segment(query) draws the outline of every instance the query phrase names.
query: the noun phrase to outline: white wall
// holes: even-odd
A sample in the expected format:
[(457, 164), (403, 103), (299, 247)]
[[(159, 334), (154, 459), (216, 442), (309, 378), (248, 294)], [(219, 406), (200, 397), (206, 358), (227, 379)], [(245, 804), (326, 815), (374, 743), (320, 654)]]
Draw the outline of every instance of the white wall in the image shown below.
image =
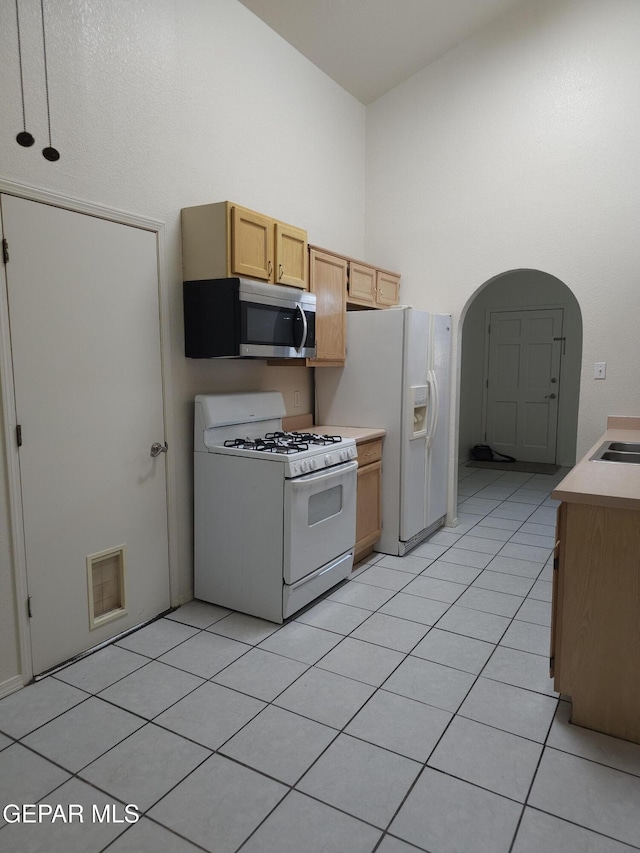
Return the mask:
[[(20, 0), (27, 128), (37, 139), (34, 148), (21, 148), (14, 139), (22, 124), (14, 3), (0, 3), (0, 116), (0, 177), (166, 222), (166, 261), (172, 333), (170, 342), (177, 442), (171, 449), (177, 461), (179, 597), (189, 598), (192, 584), (191, 521), (192, 398), (199, 391), (283, 388), (289, 413), (293, 414), (293, 390), (302, 390), (303, 406), (294, 413), (311, 410), (311, 382), (305, 368), (270, 368), (263, 362), (191, 363), (183, 357), (179, 215), (183, 206), (228, 199), (308, 229), (310, 241), (360, 258), (364, 248), (364, 108), (235, 0), (76, 0), (46, 5), (52, 143), (62, 153), (59, 163), (49, 163), (40, 151), (48, 143), (38, 0)], [(11, 582), (3, 453), (0, 474), (0, 684), (16, 673), (17, 660)]]
[[(640, 336), (640, 241), (637, 234), (640, 217), (640, 111), (638, 107), (640, 4), (634, 0), (531, 0), (491, 27), (478, 33), (367, 109), (367, 167), (366, 258), (403, 272), (403, 301), (456, 315), (456, 334), (467, 303), (478, 286), (507, 270), (529, 268), (552, 274), (565, 283), (579, 301), (584, 327), (577, 454), (581, 456), (605, 429), (607, 414), (640, 414)], [(593, 381), (593, 363), (607, 361), (607, 380)], [(456, 458), (456, 428), (454, 424), (452, 454)]]

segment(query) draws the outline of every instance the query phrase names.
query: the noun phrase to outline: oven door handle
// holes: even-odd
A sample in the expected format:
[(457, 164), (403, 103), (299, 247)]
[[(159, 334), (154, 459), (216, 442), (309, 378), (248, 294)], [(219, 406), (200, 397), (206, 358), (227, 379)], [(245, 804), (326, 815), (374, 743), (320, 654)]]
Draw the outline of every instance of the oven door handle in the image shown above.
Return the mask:
[(294, 347), (299, 353), (305, 345), (308, 333), (308, 324), (306, 315), (299, 303), (296, 307), (296, 312), (299, 312), (299, 317), (302, 321), (302, 333), (299, 341), (296, 340), (295, 331), (297, 323), (294, 324)]
[(294, 487), (298, 484), (302, 485), (312, 482), (320, 482), (351, 471), (357, 469), (358, 465), (358, 460), (353, 460), (348, 462), (342, 463), (320, 471), (300, 476), (289, 480), (289, 482)]

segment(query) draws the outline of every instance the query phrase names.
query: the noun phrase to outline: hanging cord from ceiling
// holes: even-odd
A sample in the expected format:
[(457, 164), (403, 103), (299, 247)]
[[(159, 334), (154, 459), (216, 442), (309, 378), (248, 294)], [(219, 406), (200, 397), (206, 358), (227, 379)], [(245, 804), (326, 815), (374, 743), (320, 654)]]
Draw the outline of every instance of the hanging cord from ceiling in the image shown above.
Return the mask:
[(23, 130), (16, 135), (16, 140), (22, 147), (29, 147), (33, 145), (35, 141), (33, 135), (26, 130), (26, 112), (25, 105), (24, 84), (20, 24), (19, 5), (18, 0), (15, 0), (17, 32), (17, 39), (21, 94), (23, 123)]
[(50, 102), (49, 93), (48, 70), (46, 46), (45, 18), (44, 11), (44, 0), (40, 0), (42, 28), (43, 54), (44, 62), (45, 85), (47, 112), (48, 134), (49, 145), (43, 149), (42, 153), (45, 159), (53, 162), (60, 159), (60, 155), (57, 149), (52, 147), (51, 136)]

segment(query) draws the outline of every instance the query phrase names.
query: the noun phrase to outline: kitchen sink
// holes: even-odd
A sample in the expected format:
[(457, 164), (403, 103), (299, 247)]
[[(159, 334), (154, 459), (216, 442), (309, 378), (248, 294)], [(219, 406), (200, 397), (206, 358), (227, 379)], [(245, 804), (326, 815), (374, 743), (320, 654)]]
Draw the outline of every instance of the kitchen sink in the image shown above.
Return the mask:
[(636, 453), (640, 453), (640, 443), (623, 442), (619, 441), (609, 442), (609, 450), (614, 451), (631, 452)]
[(590, 458), (591, 461), (601, 461), (640, 464), (640, 444), (615, 441), (607, 441), (602, 444), (595, 453)]

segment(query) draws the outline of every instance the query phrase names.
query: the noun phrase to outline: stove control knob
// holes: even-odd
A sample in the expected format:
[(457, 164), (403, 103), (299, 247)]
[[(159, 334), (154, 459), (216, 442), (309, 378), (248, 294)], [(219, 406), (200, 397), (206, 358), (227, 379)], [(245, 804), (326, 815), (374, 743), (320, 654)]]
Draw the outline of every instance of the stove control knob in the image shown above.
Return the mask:
[(317, 465), (317, 463), (316, 459), (311, 459), (309, 462), (309, 466), (312, 471), (316, 469)]
[(301, 470), (304, 474), (305, 473), (309, 470), (309, 465), (307, 461), (306, 460), (301, 462)]
[(350, 447), (348, 452), (350, 458), (355, 458), (357, 454), (356, 451), (355, 447)]
[(344, 450), (340, 451), (340, 457), (341, 461), (345, 461), (348, 459), (348, 455), (346, 450), (342, 449)]
[(332, 458), (330, 454), (326, 454), (324, 457), (324, 461), (326, 466), (330, 466), (332, 462)]

